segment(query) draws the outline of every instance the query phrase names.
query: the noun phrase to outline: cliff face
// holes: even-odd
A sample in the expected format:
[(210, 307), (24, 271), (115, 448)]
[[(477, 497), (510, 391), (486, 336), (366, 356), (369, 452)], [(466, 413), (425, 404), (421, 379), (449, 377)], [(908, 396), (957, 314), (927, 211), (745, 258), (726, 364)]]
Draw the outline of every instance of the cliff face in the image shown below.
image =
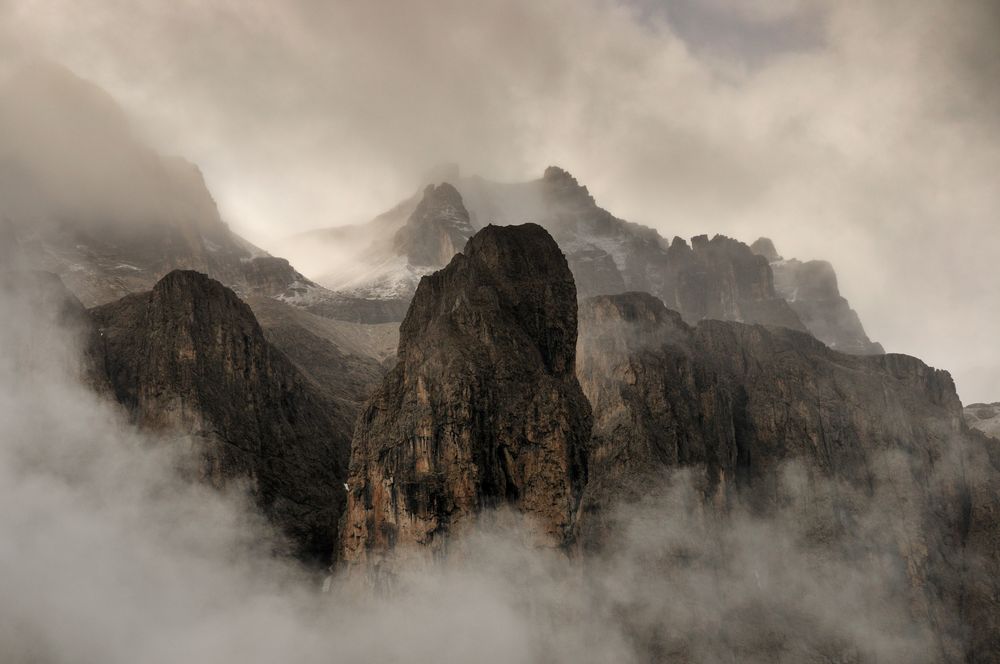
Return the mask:
[[(773, 514), (783, 505), (794, 504), (806, 513), (816, 505), (828, 504), (799, 526), (810, 534), (809, 546), (880, 551), (890, 562), (886, 576), (907, 599), (914, 622), (933, 632), (943, 661), (994, 661), (999, 630), (994, 574), (1000, 557), (996, 489), (998, 473), (996, 447), (966, 430), (961, 420), (961, 406), (949, 375), (903, 355), (864, 357), (836, 353), (806, 334), (710, 320), (691, 328), (649, 294), (630, 293), (589, 299), (581, 304), (578, 367), (579, 380), (593, 407), (594, 425), (589, 454), (589, 479), (581, 510), (581, 538), (586, 548), (600, 549), (616, 536), (616, 525), (608, 509), (619, 501), (636, 501), (673, 468), (693, 468), (707, 508), (722, 516), (738, 505), (760, 515)], [(781, 480), (788, 462), (798, 463), (810, 479), (799, 494), (789, 495)], [(865, 516), (873, 513), (895, 518), (882, 532), (865, 531)], [(824, 492), (828, 486), (840, 486), (832, 500)]]
[(320, 394), (284, 355), (270, 346), (250, 309), (232, 291), (198, 272), (180, 271), (169, 273), (149, 293), (139, 293), (91, 311), (102, 336), (107, 372), (116, 397), (137, 425), (149, 430), (179, 434), (193, 444), (202, 461), (195, 472), (216, 487), (235, 481), (247, 481), (256, 500), (292, 541), (296, 555), (318, 563), (328, 557), (336, 542), (336, 530), (343, 503), (351, 412)]
[(703, 319), (716, 319), (777, 326), (803, 331), (807, 329), (785, 300), (776, 293), (771, 271), (765, 260), (755, 254), (743, 243), (721, 235), (710, 238), (704, 235), (692, 238), (690, 247), (682, 240), (675, 238), (668, 252), (667, 278), (661, 290), (650, 290), (679, 311), (687, 322), (696, 322)]
[(291, 361), (301, 373), (312, 381), (316, 389), (343, 407), (351, 422), (348, 433), (353, 430), (353, 422), (362, 405), (381, 382), (386, 372), (383, 363), (395, 353), (395, 347), (398, 343), (398, 326), (393, 324), (377, 325), (361, 325), (315, 315), (272, 298), (260, 296), (247, 299), (268, 341)]
[(871, 457), (884, 450), (905, 449), (936, 455), (963, 432), (960, 403), (948, 373), (932, 369), (912, 357), (895, 355), (868, 358), (838, 354), (804, 333), (707, 320), (692, 328), (648, 293), (595, 297), (582, 302), (578, 362), (579, 380), (594, 408), (595, 424), (592, 446), (592, 482), (599, 482), (603, 472), (617, 478), (663, 466), (705, 465), (710, 491), (735, 489), (742, 483), (765, 481), (782, 460), (805, 458), (825, 473), (863, 481), (870, 473)]
[(567, 264), (549, 234), (539, 226), (529, 224), (516, 227), (488, 227), (476, 234), (446, 268), (422, 279), (401, 330), (397, 364), (370, 400), (359, 419), (353, 443), (347, 508), (341, 535), (341, 558), (352, 571), (376, 575), (391, 569), (393, 556), (440, 549), (445, 535), (471, 521), (483, 508), (507, 505), (532, 517), (540, 541), (551, 546), (565, 546), (572, 540), (577, 506), (586, 476), (583, 454), (590, 429), (590, 410), (575, 377), (576, 291)]
[(868, 355), (885, 353), (880, 344), (869, 339), (858, 315), (840, 293), (834, 268), (829, 262), (816, 260), (803, 262), (795, 259), (785, 260), (778, 254), (772, 241), (767, 238), (760, 238), (751, 247), (753, 251), (768, 261), (772, 272), (775, 291), (788, 302), (811, 334), (835, 350), (847, 353)]

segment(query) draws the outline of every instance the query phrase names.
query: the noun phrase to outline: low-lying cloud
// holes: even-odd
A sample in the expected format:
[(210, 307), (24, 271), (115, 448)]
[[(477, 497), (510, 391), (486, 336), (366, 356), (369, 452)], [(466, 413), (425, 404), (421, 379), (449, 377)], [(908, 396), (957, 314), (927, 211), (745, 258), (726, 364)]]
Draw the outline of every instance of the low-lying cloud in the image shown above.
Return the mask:
[[(6, 287), (0, 290), (0, 633), (0, 654), (5, 662), (204, 662), (209, 663), (390, 662), (827, 661), (837, 652), (862, 661), (911, 663), (936, 660), (939, 644), (913, 606), (894, 542), (916, 507), (899, 498), (898, 472), (906, 460), (885, 460), (885, 476), (896, 478), (886, 494), (862, 495), (789, 465), (784, 474), (785, 507), (766, 517), (735, 509), (728, 516), (707, 507), (691, 473), (680, 472), (651, 487), (642, 503), (623, 506), (612, 518), (620, 533), (605, 554), (581, 559), (534, 547), (518, 516), (502, 512), (485, 515), (479, 528), (455, 538), (448, 557), (427, 568), (403, 569), (389, 594), (372, 595), (335, 580), (329, 593), (320, 592), (321, 580), (275, 555), (276, 537), (236, 486), (224, 494), (184, 479), (186, 447), (168, 436), (153, 439), (130, 428), (110, 402), (87, 385), (80, 360), (79, 334), (34, 294)], [(835, 535), (843, 529), (845, 508), (864, 550)]]

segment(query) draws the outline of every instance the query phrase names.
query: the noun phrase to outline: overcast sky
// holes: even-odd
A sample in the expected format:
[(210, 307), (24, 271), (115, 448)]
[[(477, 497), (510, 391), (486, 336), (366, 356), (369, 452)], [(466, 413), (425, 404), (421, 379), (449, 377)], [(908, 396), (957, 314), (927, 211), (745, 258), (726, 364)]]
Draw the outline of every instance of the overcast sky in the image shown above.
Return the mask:
[(600, 204), (624, 219), (650, 224), (669, 236), (721, 232), (747, 241), (769, 234), (785, 256), (830, 259), (872, 338), (953, 372), (964, 401), (1000, 400), (1000, 44), (1000, 3), (996, 0), (761, 0), (629, 0), (430, 0), (423, 2), (347, 0), (130, 0), (0, 0), (0, 56), (29, 52), (53, 59), (107, 88), (128, 109), (138, 129), (163, 151), (186, 156), (201, 166), (226, 218), (238, 232), (263, 245), (298, 230), (364, 220), (409, 194), (428, 167), (454, 160), (467, 172), (510, 181), (537, 177), (548, 164), (560, 164), (589, 186)]

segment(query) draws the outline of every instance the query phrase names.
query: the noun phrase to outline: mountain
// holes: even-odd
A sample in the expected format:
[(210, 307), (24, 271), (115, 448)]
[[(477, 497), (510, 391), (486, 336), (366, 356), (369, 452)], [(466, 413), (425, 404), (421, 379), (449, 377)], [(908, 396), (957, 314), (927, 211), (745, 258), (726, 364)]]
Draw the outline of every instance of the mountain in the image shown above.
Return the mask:
[(123, 405), (131, 421), (145, 430), (161, 433), (194, 450), (201, 460), (194, 472), (206, 482), (219, 487), (246, 481), (256, 501), (291, 540), (294, 554), (307, 561), (322, 563), (336, 546), (336, 532), (343, 504), (350, 436), (355, 410), (322, 390), (269, 342), (250, 308), (231, 290), (197, 271), (172, 271), (151, 289), (90, 310), (101, 337), (105, 367), (116, 400)]
[[(519, 183), (495, 183), (476, 176), (461, 178), (455, 170), (447, 174), (451, 181), (429, 187), (366, 225), (312, 232), (287, 240), (281, 247), (292, 256), (306, 255), (319, 283), (370, 303), (387, 303), (378, 320), (389, 320), (393, 309), (400, 320), (421, 276), (446, 265), (449, 254), (457, 252), (462, 240), (486, 223), (513, 224), (529, 221), (547, 228), (565, 254), (581, 297), (635, 291), (650, 292), (692, 323), (708, 318), (772, 325), (810, 332), (836, 349), (861, 354), (882, 353), (881, 346), (869, 341), (856, 314), (839, 294), (833, 269), (825, 262), (780, 261), (771, 244), (772, 257), (767, 255), (764, 238), (754, 248), (722, 235), (667, 240), (653, 229), (619, 219), (598, 205), (589, 191), (565, 170), (551, 166), (539, 180)], [(339, 264), (344, 267), (331, 271), (330, 264)]]
[(510, 227), (488, 226), (476, 234), (445, 268), (421, 280), (401, 328), (397, 363), (367, 404), (358, 421), (352, 446), (347, 510), (342, 528), (340, 558), (350, 573), (380, 584), (391, 582), (395, 556), (438, 550), (446, 543), (446, 535), (472, 523), (476, 514), (484, 508), (507, 505), (534, 518), (539, 542), (551, 547), (567, 546), (572, 540), (577, 506), (586, 476), (583, 454), (590, 428), (590, 409), (575, 377), (576, 290), (565, 259), (548, 233), (535, 224)]
[[(741, 506), (759, 515), (778, 514), (791, 504), (796, 524), (810, 546), (836, 551), (879, 551), (885, 558), (885, 578), (911, 608), (910, 620), (934, 633), (942, 661), (994, 661), (1000, 633), (996, 597), (1000, 552), (1000, 498), (1000, 447), (964, 426), (961, 405), (950, 376), (905, 355), (855, 356), (833, 351), (809, 336), (795, 331), (705, 320), (693, 328), (649, 294), (630, 293), (587, 299), (581, 304), (577, 375), (594, 411), (594, 425), (588, 457), (589, 478), (581, 509), (581, 537), (587, 549), (601, 549), (622, 535), (613, 508), (624, 499), (638, 504), (669, 468), (693, 468), (705, 507), (720, 517)], [(806, 476), (788, 488), (788, 463), (794, 463)], [(788, 627), (773, 625), (778, 634)]]
[[(86, 307), (97, 306), (153, 287), (161, 277), (176, 269), (196, 270), (213, 277), (244, 296), (265, 295), (324, 316), (377, 318), (382, 303), (356, 305), (350, 297), (329, 291), (301, 275), (285, 260), (273, 257), (238, 236), (224, 223), (199, 169), (185, 160), (156, 153), (134, 134), (123, 110), (106, 92), (63, 68), (38, 61), (0, 81), (0, 93), (6, 101), (0, 111), (0, 218), (4, 237), (17, 235), (22, 262), (31, 268), (55, 273)], [(359, 306), (366, 311), (362, 317), (354, 312)]]
[(964, 410), (964, 417), (969, 426), (982, 432), (987, 435), (1000, 440), (1000, 403), (993, 403), (991, 404), (981, 403), (967, 405)]
[[(399, 362), (366, 405), (355, 432), (340, 557), (354, 576), (390, 584), (394, 562), (442, 555), (448, 538), (486, 507), (507, 506), (534, 517), (542, 543), (597, 561), (625, 538), (622, 505), (640, 507), (674, 472), (687, 471), (700, 496), (684, 513), (705, 528), (747, 513), (758, 519), (786, 519), (812, 557), (876, 564), (889, 593), (907, 610), (906, 620), (928, 634), (941, 661), (994, 661), (1000, 630), (996, 600), (1000, 565), (1000, 447), (966, 427), (951, 376), (904, 355), (859, 356), (836, 352), (803, 331), (717, 320), (690, 323), (648, 292), (593, 296), (579, 303), (567, 262), (544, 229), (532, 224), (506, 228), (490, 226), (476, 234), (446, 268), (422, 279), (401, 330)], [(765, 605), (747, 614), (732, 614), (734, 647), (777, 658), (787, 643), (806, 641), (816, 652), (853, 661), (835, 631), (782, 618), (781, 607)], [(635, 634), (655, 652), (682, 652), (692, 644), (667, 640), (655, 620)], [(644, 573), (669, 575), (692, 561), (682, 552), (650, 559)], [(747, 620), (760, 625), (761, 633), (740, 631)]]
[(803, 262), (796, 259), (782, 259), (770, 238), (760, 238), (751, 245), (753, 252), (768, 259), (773, 275), (775, 291), (787, 301), (813, 335), (835, 350), (856, 354), (883, 354), (884, 350), (882, 346), (868, 338), (858, 315), (840, 293), (834, 268), (829, 262), (816, 260)]
[[(334, 288), (360, 302), (384, 304), (386, 314), (360, 315), (358, 319), (373, 323), (401, 320), (422, 276), (438, 269), (449, 262), (452, 256), (459, 252), (473, 232), (468, 213), (457, 190), (448, 183), (437, 186), (429, 185), (402, 225), (375, 230), (380, 234), (364, 250), (372, 256), (370, 263), (359, 267), (357, 261), (348, 261), (353, 270), (335, 282)], [(386, 217), (381, 217), (372, 222), (372, 226), (386, 226)], [(396, 210), (408, 208), (405, 203)]]

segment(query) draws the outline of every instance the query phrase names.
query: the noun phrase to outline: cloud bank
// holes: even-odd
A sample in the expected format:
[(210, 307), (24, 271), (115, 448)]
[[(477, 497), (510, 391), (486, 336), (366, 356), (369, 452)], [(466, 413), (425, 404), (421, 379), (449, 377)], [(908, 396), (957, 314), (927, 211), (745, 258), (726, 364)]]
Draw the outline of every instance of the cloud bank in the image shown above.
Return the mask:
[(837, 266), (843, 289), (875, 339), (954, 372), (964, 401), (995, 400), (1000, 392), (1000, 350), (992, 337), (1000, 325), (1000, 280), (997, 276), (1000, 145), (996, 109), (1000, 99), (1000, 11), (992, 0), (845, 1), (779, 0), (748, 4), (732, 0), (608, 1), (374, 3), (358, 2), (115, 2), (78, 3), (7, 0), (3, 13), (5, 52), (27, 51), (55, 59), (103, 85), (122, 101), (154, 143), (200, 163), (228, 221), (259, 244), (310, 227), (364, 220), (412, 192), (423, 171), (440, 161), (459, 161), (465, 171), (502, 179), (534, 178), (551, 162), (570, 169), (617, 215), (654, 226), (666, 235), (722, 232), (748, 241), (766, 233), (789, 257), (830, 259)]
[[(151, 439), (125, 425), (117, 412), (88, 386), (80, 357), (80, 327), (69, 325), (58, 297), (40, 297), (38, 289), (11, 288), (5, 275), (0, 293), (0, 562), (0, 655), (5, 662), (203, 662), (207, 664), (291, 662), (609, 662), (658, 661), (717, 662), (827, 661), (831, 653), (848, 652), (867, 662), (933, 662), (938, 644), (909, 610), (904, 576), (891, 553), (901, 523), (911, 523), (897, 496), (853, 497), (844, 486), (818, 484), (790, 466), (783, 482), (791, 507), (764, 518), (737, 511), (727, 518), (707, 510), (689, 475), (680, 473), (616, 516), (622, 535), (604, 556), (572, 562), (563, 553), (533, 548), (530, 530), (510, 513), (487, 514), (480, 527), (453, 541), (448, 559), (430, 567), (405, 570), (391, 593), (374, 597), (334, 582), (329, 593), (321, 593), (319, 581), (272, 554), (276, 538), (237, 490), (222, 494), (184, 479), (185, 449), (174, 441)], [(816, 535), (837, 529), (833, 505), (848, 505), (866, 543), (861, 552)]]

